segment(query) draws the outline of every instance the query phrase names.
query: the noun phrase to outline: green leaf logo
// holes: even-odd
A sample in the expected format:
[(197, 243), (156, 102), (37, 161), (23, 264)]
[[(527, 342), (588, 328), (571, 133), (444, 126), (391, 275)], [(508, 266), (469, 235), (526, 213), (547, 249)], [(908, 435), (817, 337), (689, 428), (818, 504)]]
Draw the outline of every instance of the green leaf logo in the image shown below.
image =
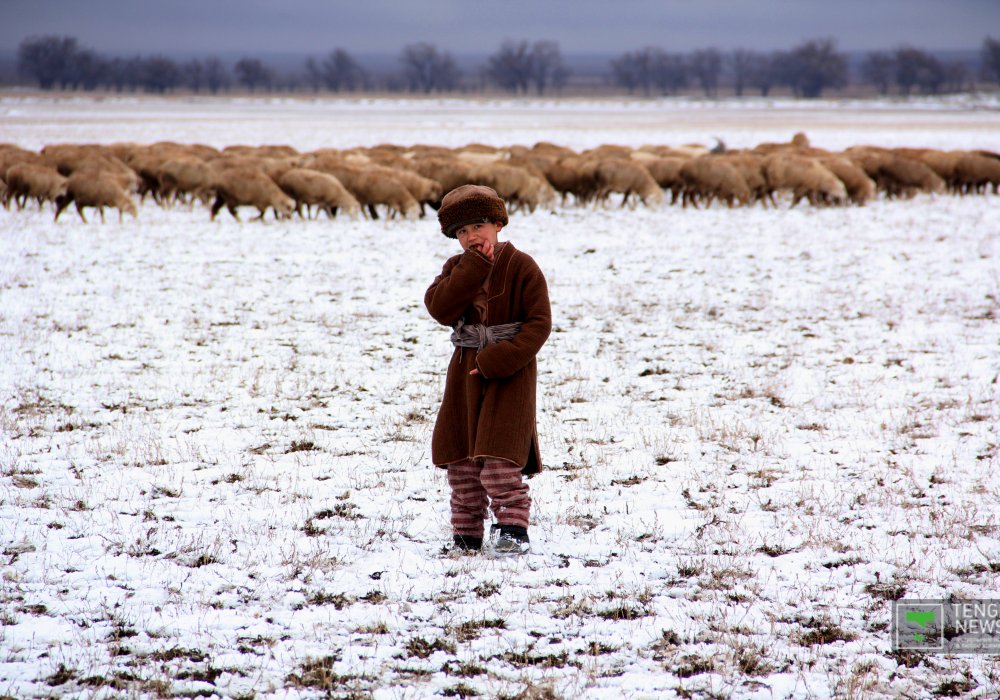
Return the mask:
[[(917, 625), (926, 630), (929, 625), (933, 624), (935, 620), (935, 614), (933, 610), (928, 611), (905, 611), (905, 618), (906, 621)], [(926, 642), (926, 636), (920, 633), (914, 633), (914, 641), (919, 643)]]

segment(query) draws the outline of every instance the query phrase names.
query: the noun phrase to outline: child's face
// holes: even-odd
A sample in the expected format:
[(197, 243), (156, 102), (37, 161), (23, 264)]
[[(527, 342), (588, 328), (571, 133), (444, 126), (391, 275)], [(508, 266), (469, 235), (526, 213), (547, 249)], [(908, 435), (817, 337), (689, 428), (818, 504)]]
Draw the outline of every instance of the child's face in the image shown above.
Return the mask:
[(497, 236), (502, 227), (499, 223), (489, 223), (475, 223), (464, 226), (456, 231), (456, 237), (464, 252), (473, 247), (491, 259), (493, 250), (497, 244)]

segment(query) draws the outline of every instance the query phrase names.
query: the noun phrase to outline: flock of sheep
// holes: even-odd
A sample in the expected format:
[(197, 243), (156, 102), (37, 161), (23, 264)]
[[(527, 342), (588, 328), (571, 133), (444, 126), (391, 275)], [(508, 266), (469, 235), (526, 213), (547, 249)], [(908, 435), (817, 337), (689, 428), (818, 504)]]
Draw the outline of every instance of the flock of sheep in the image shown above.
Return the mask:
[(270, 209), (277, 218), (318, 216), (321, 210), (332, 218), (342, 211), (350, 215), (419, 217), (426, 215), (426, 206), (437, 207), (443, 194), (464, 183), (491, 185), (514, 211), (556, 206), (557, 202), (605, 205), (613, 194), (622, 194), (621, 204), (659, 206), (669, 191), (671, 204), (709, 207), (716, 199), (728, 206), (778, 206), (777, 194), (795, 205), (803, 199), (816, 206), (861, 205), (880, 194), (890, 198), (910, 197), (919, 192), (966, 194), (997, 192), (1000, 185), (1000, 154), (982, 150), (960, 151), (856, 146), (837, 153), (812, 147), (804, 134), (798, 134), (788, 143), (763, 143), (751, 149), (728, 151), (720, 144), (712, 150), (700, 145), (627, 147), (609, 144), (581, 152), (549, 143), (501, 148), (477, 144), (454, 149), (427, 145), (315, 150), (304, 154), (288, 146), (231, 146), (221, 149), (199, 144), (56, 144), (34, 151), (0, 143), (0, 197), (5, 207), (52, 204), (56, 220), (72, 202), (85, 222), (84, 207), (98, 208), (103, 222), (105, 206), (137, 216), (136, 202), (149, 196), (161, 206), (199, 202), (209, 207), (213, 220), (224, 206), (238, 220), (238, 207), (255, 207), (261, 220)]

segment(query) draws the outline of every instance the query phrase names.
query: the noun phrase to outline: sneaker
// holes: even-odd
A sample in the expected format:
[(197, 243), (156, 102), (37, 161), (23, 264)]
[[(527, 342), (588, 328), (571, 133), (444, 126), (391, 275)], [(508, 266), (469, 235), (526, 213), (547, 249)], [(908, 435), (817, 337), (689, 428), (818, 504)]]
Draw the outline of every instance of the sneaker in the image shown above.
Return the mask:
[(456, 549), (465, 552), (477, 552), (481, 550), (482, 544), (482, 537), (454, 534), (453, 539)]
[(511, 555), (519, 555), (527, 553), (530, 549), (529, 539), (527, 529), (523, 527), (512, 525), (494, 525), (493, 529), (499, 533), (494, 544), (494, 552), (498, 555), (506, 556)]

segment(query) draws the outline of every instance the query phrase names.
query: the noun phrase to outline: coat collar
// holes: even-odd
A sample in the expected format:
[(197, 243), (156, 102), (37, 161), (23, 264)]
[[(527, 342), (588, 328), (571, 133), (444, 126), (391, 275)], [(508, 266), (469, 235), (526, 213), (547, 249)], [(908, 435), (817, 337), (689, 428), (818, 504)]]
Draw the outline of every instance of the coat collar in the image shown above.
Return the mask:
[(494, 264), (490, 279), (487, 295), (487, 301), (500, 295), (505, 291), (507, 279), (507, 271), (514, 253), (516, 250), (511, 242), (507, 241), (503, 246), (498, 257)]

